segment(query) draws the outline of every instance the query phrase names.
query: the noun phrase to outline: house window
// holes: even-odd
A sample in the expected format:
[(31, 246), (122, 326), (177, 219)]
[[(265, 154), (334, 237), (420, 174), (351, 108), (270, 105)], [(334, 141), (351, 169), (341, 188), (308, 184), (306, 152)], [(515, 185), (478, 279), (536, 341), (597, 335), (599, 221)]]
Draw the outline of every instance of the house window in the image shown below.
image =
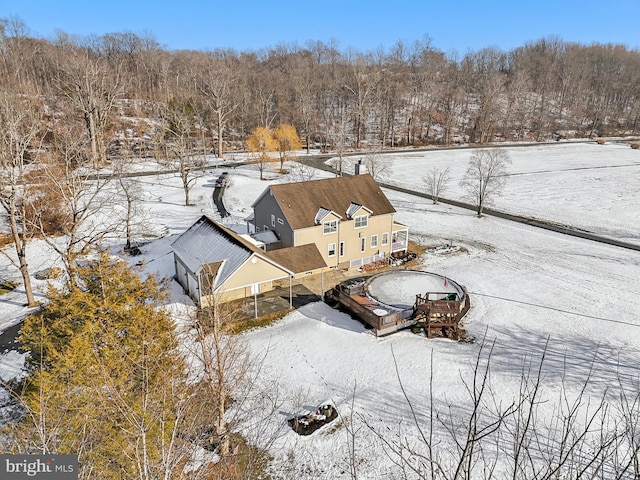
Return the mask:
[(373, 248), (377, 248), (378, 246), (378, 235), (373, 235), (371, 236), (370, 247)]
[(323, 234), (332, 234), (337, 232), (337, 220), (332, 220), (323, 223)]
[(356, 216), (354, 219), (354, 228), (363, 228), (368, 226), (368, 217), (367, 215), (364, 215), (360, 216)]
[(263, 230), (264, 231), (266, 232), (269, 231), (269, 227), (266, 225), (262, 226), (264, 227)]
[(360, 243), (361, 252), (365, 252), (366, 248), (366, 236), (362, 236), (360, 240), (361, 240)]
[(382, 234), (381, 243), (382, 246), (384, 246), (388, 245), (388, 232), (387, 234), (386, 232)]
[(274, 227), (275, 227), (276, 218), (275, 215), (272, 214), (271, 217), (271, 226)]
[(334, 243), (330, 243), (328, 246), (328, 256), (331, 257), (335, 256), (336, 252), (336, 244)]
[(339, 256), (342, 257), (344, 256), (345, 252), (345, 242), (343, 241), (342, 240), (339, 244)]
[(284, 222), (282, 218), (278, 218), (277, 220), (278, 224), (283, 225), (284, 225)]

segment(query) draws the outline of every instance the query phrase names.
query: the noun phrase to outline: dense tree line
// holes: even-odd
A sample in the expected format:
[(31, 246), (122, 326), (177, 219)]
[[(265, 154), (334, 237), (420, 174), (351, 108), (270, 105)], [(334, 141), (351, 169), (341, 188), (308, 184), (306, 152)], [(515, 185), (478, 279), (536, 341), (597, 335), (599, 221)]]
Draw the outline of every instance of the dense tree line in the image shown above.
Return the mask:
[[(199, 144), (221, 155), (235, 145), (237, 149), (255, 127), (275, 128), (279, 124), (293, 124), (307, 146), (313, 142), (331, 149), (454, 143), (459, 142), (482, 143), (506, 140), (544, 140), (575, 136), (637, 135), (638, 131), (640, 80), (640, 52), (622, 45), (570, 43), (554, 37), (539, 39), (507, 52), (491, 47), (459, 55), (446, 54), (433, 46), (429, 38), (411, 43), (398, 42), (389, 48), (369, 51), (340, 50), (336, 44), (310, 41), (304, 45), (281, 45), (257, 51), (172, 51), (162, 47), (152, 36), (125, 32), (78, 38), (60, 31), (51, 39), (34, 37), (19, 19), (3, 19), (0, 30), (0, 89), (46, 98), (50, 119), (83, 126), (93, 159), (100, 161), (126, 141), (139, 150), (150, 149), (155, 140), (176, 136), (175, 127)], [(154, 119), (170, 127), (163, 132), (154, 127)]]
[[(217, 310), (193, 319), (192, 337), (181, 343), (191, 350), (180, 350), (169, 314), (161, 308), (165, 293), (159, 281), (139, 278), (137, 273), (101, 252), (89, 263), (79, 261), (111, 233), (126, 236), (129, 251), (141, 195), (126, 179), (132, 159), (146, 154), (180, 175), (187, 205), (194, 172), (212, 151), (221, 156), (246, 146), (262, 162), (277, 150), (282, 170), (289, 151), (299, 148), (297, 131), (308, 149), (312, 144), (335, 152), (341, 164), (344, 149), (368, 149), (367, 168), (374, 176), (383, 172), (375, 152), (387, 147), (464, 142), (481, 143), (509, 140), (546, 140), (575, 136), (638, 135), (640, 83), (640, 52), (618, 45), (582, 45), (547, 37), (507, 52), (489, 47), (457, 57), (435, 49), (428, 38), (371, 52), (342, 51), (333, 43), (309, 42), (305, 46), (283, 45), (259, 51), (169, 51), (151, 36), (124, 32), (82, 38), (60, 32), (50, 39), (37, 38), (18, 18), (0, 20), (0, 203), (15, 253), (13, 260), (24, 281), (27, 304), (35, 306), (25, 251), (34, 235), (46, 240), (64, 263), (67, 282), (48, 292), (48, 305), (26, 320), (21, 339), (30, 354), (27, 377), (13, 392), (23, 419), (0, 430), (3, 452), (79, 452), (82, 478), (197, 478), (185, 466), (197, 447), (215, 447), (224, 460), (199, 473), (204, 478), (253, 478), (264, 468), (262, 452), (246, 448), (239, 457), (228, 402), (239, 417), (252, 386), (248, 356), (223, 328), (233, 313)], [(486, 464), (478, 447), (483, 441), (473, 409), (464, 441), (457, 442), (460, 456), (451, 476), (446, 465), (436, 472), (438, 457), (429, 441), (412, 450), (399, 439), (387, 439), (387, 447), (400, 458), (398, 465), (422, 478), (474, 478), (472, 470)], [(620, 416), (612, 419), (620, 429), (603, 437), (596, 454), (615, 461), (615, 479), (639, 474), (637, 431), (638, 399), (630, 395)], [(535, 467), (533, 477), (525, 464), (540, 455), (528, 442), (539, 434), (530, 425), (514, 439), (513, 478), (554, 478), (571, 456)], [(494, 158), (471, 158), (471, 192), (476, 194), (479, 216), (489, 187), (497, 188), (506, 159)], [(497, 416), (501, 427), (507, 417), (520, 422), (537, 404), (538, 379), (529, 384), (526, 371), (519, 403)], [(433, 171), (426, 182), (435, 201), (447, 184), (447, 172)], [(277, 411), (277, 395), (259, 394), (263, 419)], [(427, 459), (426, 465), (403, 464), (406, 453)], [(257, 436), (249, 442), (266, 449), (272, 439)], [(96, 176), (96, 169), (108, 164), (113, 177)], [(482, 392), (469, 390), (475, 408), (481, 405)], [(582, 453), (582, 439), (561, 452)], [(567, 422), (559, 432), (584, 434)]]

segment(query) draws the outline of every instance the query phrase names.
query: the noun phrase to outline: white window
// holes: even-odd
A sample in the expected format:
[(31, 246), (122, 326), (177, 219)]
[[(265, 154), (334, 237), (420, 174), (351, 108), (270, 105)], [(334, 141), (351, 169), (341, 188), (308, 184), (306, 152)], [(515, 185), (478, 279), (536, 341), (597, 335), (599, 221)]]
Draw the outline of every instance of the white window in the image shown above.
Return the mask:
[(356, 216), (354, 219), (354, 228), (363, 228), (368, 226), (368, 216), (366, 215), (362, 215), (360, 216)]
[(331, 257), (335, 256), (336, 252), (336, 244), (334, 243), (330, 243), (328, 246), (328, 256)]
[(284, 225), (284, 222), (282, 218), (278, 218), (277, 220), (280, 225)]
[(388, 245), (388, 237), (389, 239), (388, 232), (387, 234), (386, 232), (382, 234), (381, 243), (382, 246), (384, 246)]
[(274, 227), (275, 227), (276, 218), (275, 215), (272, 214), (271, 217), (271, 226)]
[(323, 223), (323, 234), (332, 234), (337, 232), (337, 220), (332, 220)]
[(361, 252), (365, 252), (366, 248), (366, 236), (362, 236), (364, 237), (361, 237), (361, 242), (360, 249), (361, 247)]
[(342, 241), (339, 244), (339, 256), (342, 257), (345, 255), (345, 243), (346, 242)]
[(378, 246), (378, 235), (372, 235), (371, 238), (370, 243), (370, 247), (373, 248), (377, 248)]

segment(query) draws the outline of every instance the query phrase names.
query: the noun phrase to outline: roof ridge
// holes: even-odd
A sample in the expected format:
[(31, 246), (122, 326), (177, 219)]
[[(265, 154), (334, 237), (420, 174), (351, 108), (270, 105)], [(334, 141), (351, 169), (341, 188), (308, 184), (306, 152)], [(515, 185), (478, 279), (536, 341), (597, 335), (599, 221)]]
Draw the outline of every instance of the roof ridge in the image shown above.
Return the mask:
[(202, 218), (204, 218), (215, 228), (222, 234), (229, 239), (240, 246), (245, 248), (249, 250), (254, 253), (262, 254), (265, 252), (260, 249), (240, 236), (239, 234), (219, 223), (214, 219), (205, 214)]

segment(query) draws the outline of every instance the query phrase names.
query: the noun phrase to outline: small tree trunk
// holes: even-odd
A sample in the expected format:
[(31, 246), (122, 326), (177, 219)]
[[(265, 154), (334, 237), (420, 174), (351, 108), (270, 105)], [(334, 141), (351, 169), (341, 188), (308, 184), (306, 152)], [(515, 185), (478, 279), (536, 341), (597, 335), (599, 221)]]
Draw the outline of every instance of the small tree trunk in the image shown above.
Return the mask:
[(185, 184), (183, 187), (185, 199), (185, 206), (190, 206), (190, 190), (188, 186), (188, 185)]
[(35, 307), (39, 305), (34, 296), (27, 264), (26, 259), (24, 253), (19, 255), (20, 272), (22, 276), (26, 295), (27, 299), (27, 307)]
[(133, 207), (131, 198), (127, 198), (127, 206), (126, 229), (126, 250), (130, 252), (131, 246), (132, 232), (131, 223), (132, 213)]
[[(23, 281), (28, 307), (34, 307), (38, 305), (34, 297), (26, 257), (26, 246), (27, 242), (24, 233), (19, 231), (17, 218), (16, 217), (16, 208), (18, 208), (13, 201), (9, 212), (11, 230), (14, 242), (17, 257), (18, 257), (19, 268)], [(21, 218), (25, 218), (24, 213)]]
[(223, 159), (223, 137), (222, 139), (223, 131), (223, 122), (219, 111), (218, 113), (217, 132), (218, 136), (217, 155), (219, 159)]

